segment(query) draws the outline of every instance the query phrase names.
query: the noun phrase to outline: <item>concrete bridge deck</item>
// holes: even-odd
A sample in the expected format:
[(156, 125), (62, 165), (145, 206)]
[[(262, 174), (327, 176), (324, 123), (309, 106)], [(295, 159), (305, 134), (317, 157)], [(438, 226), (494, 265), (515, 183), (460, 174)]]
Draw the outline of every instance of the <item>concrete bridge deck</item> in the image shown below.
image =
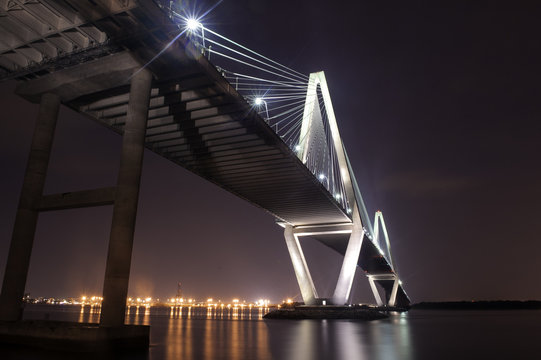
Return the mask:
[[(270, 213), (280, 221), (294, 227), (326, 224), (330, 225), (353, 224), (352, 214), (342, 207), (314, 175), (211, 63), (183, 37), (179, 37), (179, 28), (153, 0), (98, 0), (91, 2), (73, 2), (42, 0), (35, 3), (15, 1), (3, 5), (0, 25), (7, 35), (0, 47), (0, 79), (17, 78), (19, 82), (16, 92), (31, 102), (41, 102), (45, 116), (52, 116), (56, 100), (124, 136), (123, 159), (135, 157), (129, 153), (134, 139), (129, 128), (133, 117), (144, 118), (142, 133), (143, 146), (178, 164)], [(397, 280), (391, 266), (374, 244), (363, 234), (362, 248), (356, 264), (383, 287), (388, 299)], [(91, 207), (103, 202), (114, 203), (115, 211), (127, 211), (122, 199), (130, 199), (138, 194), (138, 178), (133, 168), (121, 169), (117, 187), (78, 194), (79, 200), (90, 194), (98, 198), (83, 204)], [(347, 254), (349, 234), (313, 236), (341, 254)], [(41, 195), (38, 184), (31, 183), (32, 202), (45, 202), (48, 207), (58, 209), (74, 205), (65, 200)], [(397, 305), (409, 305), (409, 299), (400, 284), (396, 297)], [(30, 206), (21, 210), (35, 214), (44, 208)], [(108, 286), (113, 289), (120, 276), (113, 275)], [(119, 308), (124, 300), (118, 294), (115, 307)], [(109, 251), (119, 251), (111, 238)], [(124, 269), (124, 276), (129, 276), (129, 261)], [(120, 235), (129, 243), (129, 231)], [(108, 260), (108, 268), (117, 269), (116, 265)], [(148, 86), (148, 99), (145, 98), (144, 86)], [(116, 221), (113, 214), (113, 236)], [(137, 104), (142, 99), (149, 104)]]

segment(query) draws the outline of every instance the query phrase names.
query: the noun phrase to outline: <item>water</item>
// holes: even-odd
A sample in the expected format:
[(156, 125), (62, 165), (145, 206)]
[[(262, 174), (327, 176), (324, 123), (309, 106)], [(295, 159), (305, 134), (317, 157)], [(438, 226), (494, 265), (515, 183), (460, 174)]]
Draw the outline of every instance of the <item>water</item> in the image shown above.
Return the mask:
[[(340, 320), (261, 320), (262, 312), (257, 309), (208, 311), (204, 308), (194, 308), (188, 313), (186, 307), (182, 313), (165, 308), (131, 310), (127, 318), (130, 324), (151, 324), (151, 346), (148, 353), (121, 357), (115, 354), (114, 358), (153, 360), (194, 359), (210, 360), (219, 359), (273, 359), (296, 360), (329, 359), (343, 360), (362, 359), (370, 360), (405, 359), (541, 359), (541, 343), (537, 340), (541, 334), (541, 311), (526, 310), (508, 311), (427, 311), (415, 310), (402, 314), (393, 314), (389, 319), (367, 322)], [(25, 318), (95, 322), (99, 319), (99, 313), (87, 307), (82, 312), (80, 307), (70, 306), (39, 307), (34, 305), (25, 312)], [(0, 359), (96, 359), (91, 355), (79, 354), (75, 355), (29, 350), (1, 349)]]

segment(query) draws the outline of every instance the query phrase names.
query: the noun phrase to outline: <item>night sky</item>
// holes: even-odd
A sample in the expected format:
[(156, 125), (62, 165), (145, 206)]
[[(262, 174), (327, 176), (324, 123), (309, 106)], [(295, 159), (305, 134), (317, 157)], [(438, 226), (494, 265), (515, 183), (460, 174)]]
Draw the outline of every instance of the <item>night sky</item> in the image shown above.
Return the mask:
[[(303, 73), (325, 70), (341, 134), (370, 214), (383, 210), (399, 272), (411, 301), (490, 299), (541, 299), (538, 276), (541, 258), (541, 58), (539, 9), (525, 3), (498, 7), (495, 2), (439, 2), (438, 7), (419, 1), (381, 1), (371, 5), (362, 0), (346, 7), (330, 1), (224, 1), (204, 20), (206, 26)], [(175, 296), (177, 282), (181, 282), (184, 295), (204, 299), (208, 297), (280, 300), (300, 295), (281, 230), (270, 215), (147, 150), (145, 156), (131, 273), (130, 296)], [(110, 206), (40, 214), (27, 286), (32, 296), (101, 295), (112, 210)], [(121, 142), (120, 136), (64, 107), (61, 111), (45, 190), (46, 194), (116, 185)], [(0, 83), (0, 277), (3, 275), (14, 219), (38, 107), (14, 95), (15, 81)], [(340, 255), (308, 238), (302, 243), (320, 295), (331, 295), (341, 263)], [(374, 302), (365, 276), (358, 271), (353, 292), (353, 301)], [(213, 3), (200, 1), (194, 5), (203, 11)]]

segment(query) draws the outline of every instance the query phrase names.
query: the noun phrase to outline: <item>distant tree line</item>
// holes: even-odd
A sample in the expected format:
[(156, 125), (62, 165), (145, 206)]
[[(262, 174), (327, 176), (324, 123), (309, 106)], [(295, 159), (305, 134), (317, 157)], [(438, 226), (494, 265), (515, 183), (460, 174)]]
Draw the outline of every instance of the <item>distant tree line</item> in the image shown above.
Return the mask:
[(494, 301), (463, 301), (441, 302), (421, 302), (412, 305), (412, 309), (435, 310), (508, 310), (531, 309), (541, 309), (541, 301), (531, 300), (526, 301), (506, 300), (498, 300)]

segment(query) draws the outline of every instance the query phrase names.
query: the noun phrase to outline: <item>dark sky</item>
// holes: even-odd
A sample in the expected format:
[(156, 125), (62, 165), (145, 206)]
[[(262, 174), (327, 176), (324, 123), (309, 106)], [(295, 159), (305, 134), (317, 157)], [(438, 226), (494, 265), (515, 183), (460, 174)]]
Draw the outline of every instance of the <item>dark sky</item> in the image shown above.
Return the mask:
[[(355, 2), (345, 7), (329, 1), (223, 1), (205, 21), (206, 26), (304, 73), (325, 70), (340, 130), (369, 212), (384, 211), (399, 272), (412, 301), (472, 299), (541, 299), (538, 277), (541, 260), (541, 73), (540, 10), (527, 2), (499, 7), (496, 2), (439, 2), (439, 6), (410, 1)], [(130, 295), (172, 297), (180, 281), (186, 296), (280, 300), (300, 295), (281, 231), (271, 216), (168, 161), (146, 151), (131, 272)], [(101, 293), (112, 207), (41, 213), (26, 291), (36, 296), (76, 296)], [(118, 166), (121, 137), (65, 108), (61, 109), (45, 192), (52, 193), (115, 185)], [(4, 269), (17, 203), (38, 108), (13, 94), (15, 82), (0, 83), (0, 199), (0, 276)], [(340, 265), (341, 257), (309, 238), (303, 243), (320, 295), (331, 295)], [(353, 293), (353, 301), (373, 301), (364, 275), (358, 272)]]

